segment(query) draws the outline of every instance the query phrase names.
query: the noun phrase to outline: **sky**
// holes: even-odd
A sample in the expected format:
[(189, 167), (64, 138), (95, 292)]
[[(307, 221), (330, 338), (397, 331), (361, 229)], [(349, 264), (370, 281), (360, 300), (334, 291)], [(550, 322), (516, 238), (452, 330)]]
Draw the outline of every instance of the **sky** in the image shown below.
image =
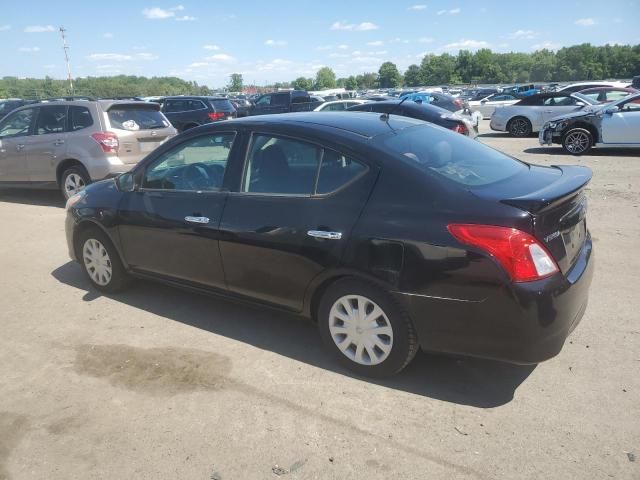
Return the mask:
[(402, 72), (412, 63), (418, 64), (426, 53), (456, 53), (461, 49), (489, 48), (498, 52), (520, 51), (529, 52), (542, 48), (554, 49), (585, 42), (596, 44), (640, 44), (640, 0), (553, 1), (519, 2), (484, 0), (386, 0), (262, 1), (222, 2), (214, 0), (113, 0), (106, 2), (67, 0), (63, 2), (28, 1), (4, 2), (0, 14), (1, 76), (67, 78), (59, 26), (65, 26), (73, 77), (127, 74), (150, 76), (176, 76), (213, 87), (225, 86), (232, 72), (242, 73), (246, 84), (293, 80), (299, 76), (312, 77), (321, 66), (330, 66), (339, 77), (377, 70), (383, 61), (393, 61)]

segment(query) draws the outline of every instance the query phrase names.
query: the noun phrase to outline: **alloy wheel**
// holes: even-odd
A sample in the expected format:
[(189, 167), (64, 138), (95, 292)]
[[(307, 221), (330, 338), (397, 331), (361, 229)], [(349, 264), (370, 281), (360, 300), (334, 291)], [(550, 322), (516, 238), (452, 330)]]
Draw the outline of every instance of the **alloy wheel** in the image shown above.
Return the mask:
[(79, 174), (75, 173), (71, 173), (65, 177), (64, 187), (67, 197), (71, 197), (85, 188), (86, 184), (83, 178)]
[(512, 121), (510, 131), (512, 135), (517, 136), (524, 136), (529, 134), (529, 126), (528, 121), (524, 119), (519, 118)]
[(341, 352), (349, 359), (359, 364), (369, 366), (380, 364), (390, 356), (393, 345), (393, 330), (386, 314), (377, 304), (368, 298), (360, 295), (348, 295), (340, 298), (334, 302), (329, 314), (329, 329), (332, 340)]
[(100, 286), (104, 286), (108, 285), (112, 278), (113, 270), (111, 260), (107, 251), (101, 242), (93, 238), (89, 238), (84, 244), (83, 249), (83, 259), (86, 270), (93, 281)]
[(582, 153), (588, 149), (590, 141), (588, 136), (585, 132), (577, 131), (568, 134), (565, 140), (565, 146), (568, 151), (573, 154), (577, 154)]

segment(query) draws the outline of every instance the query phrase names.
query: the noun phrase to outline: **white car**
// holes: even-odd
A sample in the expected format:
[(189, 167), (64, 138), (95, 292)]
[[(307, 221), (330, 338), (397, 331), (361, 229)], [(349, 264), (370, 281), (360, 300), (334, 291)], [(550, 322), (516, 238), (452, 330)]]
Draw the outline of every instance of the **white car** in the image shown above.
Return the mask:
[(614, 87), (623, 88), (629, 86), (629, 82), (605, 81), (592, 81), (588, 82), (578, 82), (574, 83), (558, 88), (557, 91), (567, 93), (578, 92), (587, 89), (601, 87)]
[(579, 93), (554, 92), (533, 95), (525, 98), (512, 105), (497, 107), (491, 117), (490, 128), (496, 131), (504, 131), (515, 137), (525, 137), (530, 135), (534, 132), (539, 132), (545, 123), (555, 117), (579, 110), (588, 105), (595, 105), (597, 102)]
[(473, 110), (481, 113), (483, 119), (490, 119), (496, 107), (516, 104), (521, 99), (514, 95), (506, 93), (495, 93), (484, 98), (478, 101), (469, 101), (468, 104)]
[(546, 123), (538, 136), (541, 145), (561, 144), (565, 151), (574, 155), (579, 155), (587, 152), (592, 146), (614, 148), (640, 148), (640, 92), (605, 105), (592, 106), (586, 107), (580, 111), (557, 117)]
[(349, 99), (331, 101), (323, 103), (313, 110), (317, 112), (324, 111), (343, 111), (352, 106), (367, 103), (367, 100)]

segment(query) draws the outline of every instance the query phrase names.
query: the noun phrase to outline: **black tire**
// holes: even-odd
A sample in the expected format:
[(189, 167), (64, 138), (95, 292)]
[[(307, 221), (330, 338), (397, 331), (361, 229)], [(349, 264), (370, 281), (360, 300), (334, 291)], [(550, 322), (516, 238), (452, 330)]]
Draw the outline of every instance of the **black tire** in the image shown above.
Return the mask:
[(573, 128), (565, 132), (562, 138), (562, 148), (568, 153), (572, 155), (581, 155), (588, 152), (593, 145), (593, 137), (590, 131), (583, 128)]
[[(76, 193), (91, 183), (91, 180), (88, 173), (84, 167), (79, 165), (75, 165), (64, 170), (61, 175), (59, 185), (63, 196), (66, 200), (75, 193)], [(70, 180), (74, 178), (74, 183), (82, 188), (71, 190)]]
[(508, 122), (507, 126), (507, 130), (511, 136), (516, 137), (527, 137), (531, 135), (532, 131), (532, 127), (531, 123), (527, 118), (519, 116), (520, 117), (515, 117)]
[[(120, 291), (129, 285), (131, 281), (131, 277), (127, 274), (117, 251), (106, 234), (98, 228), (95, 227), (86, 229), (80, 234), (77, 247), (78, 257), (85, 274), (93, 286), (99, 290), (108, 293), (114, 293)], [(90, 272), (90, 268), (86, 259), (85, 253), (85, 246), (90, 240), (97, 241), (106, 250), (108, 263), (111, 269), (111, 275), (108, 281), (103, 284), (96, 281)]]
[[(328, 287), (321, 300), (318, 308), (317, 317), (320, 333), (324, 343), (342, 365), (360, 375), (371, 377), (385, 377), (398, 373), (409, 364), (417, 352), (418, 348), (417, 336), (412, 322), (408, 315), (399, 303), (385, 290), (373, 284), (346, 277), (337, 281)], [(365, 297), (377, 305), (383, 312), (391, 327), (393, 336), (390, 351), (385, 359), (379, 363), (371, 365), (366, 365), (355, 361), (342, 352), (333, 338), (330, 328), (332, 308), (336, 302), (350, 295)], [(355, 355), (355, 344), (351, 344), (346, 350)], [(344, 342), (350, 341), (349, 336), (345, 335)], [(366, 358), (371, 359), (367, 351)]]

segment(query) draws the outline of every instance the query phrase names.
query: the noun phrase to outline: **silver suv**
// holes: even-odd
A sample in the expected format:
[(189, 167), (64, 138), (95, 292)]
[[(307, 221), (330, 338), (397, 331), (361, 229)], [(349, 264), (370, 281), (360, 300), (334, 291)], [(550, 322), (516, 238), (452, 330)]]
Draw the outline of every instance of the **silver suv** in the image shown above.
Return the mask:
[(66, 199), (84, 188), (90, 182), (110, 177), (129, 170), (139, 161), (163, 142), (178, 133), (160, 110), (159, 104), (136, 101), (110, 100), (61, 100), (35, 103), (15, 110), (0, 120), (0, 184), (50, 188), (60, 188)]

